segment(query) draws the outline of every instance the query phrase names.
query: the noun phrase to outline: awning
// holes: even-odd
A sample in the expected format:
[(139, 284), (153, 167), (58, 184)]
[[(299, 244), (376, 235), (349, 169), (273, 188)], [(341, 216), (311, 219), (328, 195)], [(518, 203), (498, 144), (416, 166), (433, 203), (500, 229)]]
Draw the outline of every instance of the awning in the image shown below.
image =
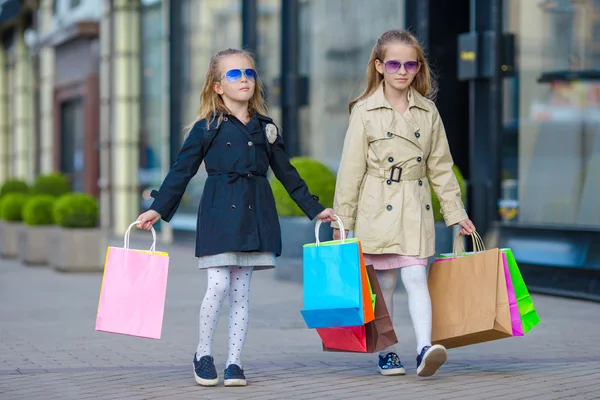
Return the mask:
[(23, 1), (21, 0), (0, 0), (0, 26), (18, 16), (21, 10), (22, 5)]

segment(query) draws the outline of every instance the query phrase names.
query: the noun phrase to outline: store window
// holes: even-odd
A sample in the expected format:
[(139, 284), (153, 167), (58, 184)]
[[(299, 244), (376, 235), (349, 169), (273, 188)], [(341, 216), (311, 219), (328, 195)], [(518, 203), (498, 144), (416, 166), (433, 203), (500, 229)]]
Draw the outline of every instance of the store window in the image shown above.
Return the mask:
[[(501, 201), (501, 214), (506, 220), (525, 224), (600, 227), (600, 208), (597, 203), (600, 190), (600, 80), (600, 42), (597, 38), (600, 21), (600, 2), (575, 0), (531, 1), (509, 0), (507, 4), (507, 23), (506, 30), (516, 34), (517, 56), (517, 76), (505, 85), (505, 122), (516, 116), (518, 120), (518, 137), (513, 159), (506, 151), (503, 166), (503, 197)], [(512, 116), (506, 109), (515, 103), (518, 107)]]
[(146, 0), (141, 3), (141, 97), (141, 124), (139, 180), (141, 191), (141, 209), (146, 210), (151, 204), (153, 200), (149, 194), (151, 190), (159, 187), (163, 178), (163, 163), (162, 156), (164, 124), (164, 92), (165, 88), (163, 75), (166, 61), (164, 57), (165, 31), (163, 21), (163, 12), (161, 0)]
[[(182, 0), (180, 35), (182, 42), (182, 52), (180, 62), (180, 71), (171, 73), (178, 73), (181, 80), (178, 86), (181, 102), (180, 113), (177, 117), (181, 124), (178, 147), (182, 144), (187, 131), (185, 127), (193, 122), (196, 118), (199, 105), (200, 93), (204, 83), (206, 71), (212, 56), (220, 50), (232, 47), (241, 48), (241, 0)], [(176, 215), (171, 222), (173, 228), (181, 230), (196, 230), (197, 213), (206, 177), (204, 166), (201, 166), (199, 172), (190, 182)]]
[(300, 121), (300, 139), (302, 147), (302, 153), (317, 158), (336, 171), (340, 160), (344, 138), (348, 123), (348, 102), (361, 93), (366, 84), (365, 71), (370, 54), (379, 36), (386, 30), (404, 28), (405, 22), (405, 2), (394, 0), (373, 0), (369, 1), (353, 0), (301, 0), (299, 5), (300, 43), (299, 70), (301, 75), (307, 78), (308, 104), (301, 110)]

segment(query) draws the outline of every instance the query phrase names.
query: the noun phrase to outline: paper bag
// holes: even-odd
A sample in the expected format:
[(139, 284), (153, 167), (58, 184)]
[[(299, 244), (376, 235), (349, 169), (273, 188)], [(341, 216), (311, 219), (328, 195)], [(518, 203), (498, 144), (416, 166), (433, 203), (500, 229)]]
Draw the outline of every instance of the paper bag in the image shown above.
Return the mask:
[(502, 255), (500, 249), (493, 249), (442, 262), (432, 263), (428, 279), (432, 305), (432, 343), (443, 345), (447, 348), (453, 348), (500, 339), (512, 336), (512, 325)]
[(398, 343), (391, 318), (388, 312), (375, 270), (372, 265), (367, 265), (366, 268), (372, 290), (378, 300), (375, 303), (375, 319), (363, 326), (343, 328), (316, 329), (323, 342), (323, 350), (330, 352), (351, 352), (374, 353)]
[(160, 339), (161, 336), (167, 284), (169, 260), (168, 254), (155, 252), (156, 236), (153, 228), (154, 244), (149, 251), (129, 249), (129, 232), (134, 223), (126, 231), (124, 248), (108, 247), (98, 307), (95, 330), (100, 331), (156, 339)]

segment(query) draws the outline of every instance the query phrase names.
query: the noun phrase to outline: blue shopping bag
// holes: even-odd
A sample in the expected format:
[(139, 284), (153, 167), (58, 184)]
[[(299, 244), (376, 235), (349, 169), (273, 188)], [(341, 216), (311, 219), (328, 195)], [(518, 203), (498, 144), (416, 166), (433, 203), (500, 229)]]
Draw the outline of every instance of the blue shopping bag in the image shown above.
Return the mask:
[[(321, 222), (317, 221), (315, 228), (316, 243), (303, 245), (303, 254), (304, 310), (300, 311), (309, 328), (323, 328), (361, 326), (370, 321), (365, 321), (362, 283), (361, 278), (361, 247), (358, 239), (348, 239), (344, 237), (338, 241), (319, 242), (318, 233)], [(341, 225), (342, 236), (345, 229)]]

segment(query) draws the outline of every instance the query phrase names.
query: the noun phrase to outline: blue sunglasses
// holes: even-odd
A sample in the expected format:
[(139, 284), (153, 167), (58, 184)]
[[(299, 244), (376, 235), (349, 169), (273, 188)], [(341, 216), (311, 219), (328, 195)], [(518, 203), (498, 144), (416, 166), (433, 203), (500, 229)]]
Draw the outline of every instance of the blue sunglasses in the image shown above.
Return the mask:
[(225, 75), (216, 82), (221, 82), (223, 78), (226, 78), (228, 82), (235, 82), (240, 80), (243, 73), (248, 80), (255, 81), (257, 74), (254, 69), (243, 69), (245, 70), (237, 69), (232, 69), (227, 71)]

